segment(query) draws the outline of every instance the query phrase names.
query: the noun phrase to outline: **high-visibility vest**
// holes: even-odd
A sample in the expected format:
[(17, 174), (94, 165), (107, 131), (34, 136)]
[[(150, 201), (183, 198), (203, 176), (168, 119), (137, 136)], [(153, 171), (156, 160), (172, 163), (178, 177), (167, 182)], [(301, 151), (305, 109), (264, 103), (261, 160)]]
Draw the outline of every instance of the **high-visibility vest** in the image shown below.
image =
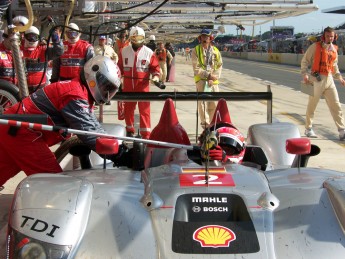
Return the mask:
[[(206, 66), (204, 63), (204, 59), (205, 61), (203, 50), (201, 45), (197, 45), (195, 48), (197, 58), (199, 63), (204, 70), (206, 70)], [(215, 70), (219, 69), (221, 64), (220, 59), (220, 53), (218, 49), (214, 46), (212, 46), (213, 50), (213, 54), (215, 54), (215, 63), (213, 69)], [(195, 82), (197, 82), (201, 80), (207, 80), (207, 78), (203, 78), (199, 75), (195, 75), (194, 78)], [(213, 84), (219, 84), (219, 81), (214, 79)]]
[(334, 73), (333, 68), (334, 62), (337, 56), (337, 46), (333, 45), (334, 49), (335, 50), (326, 50), (328, 49), (322, 47), (322, 43), (320, 42), (316, 42), (316, 47), (312, 69), (312, 72), (318, 72), (319, 74), (326, 75), (326, 76), (330, 73)]

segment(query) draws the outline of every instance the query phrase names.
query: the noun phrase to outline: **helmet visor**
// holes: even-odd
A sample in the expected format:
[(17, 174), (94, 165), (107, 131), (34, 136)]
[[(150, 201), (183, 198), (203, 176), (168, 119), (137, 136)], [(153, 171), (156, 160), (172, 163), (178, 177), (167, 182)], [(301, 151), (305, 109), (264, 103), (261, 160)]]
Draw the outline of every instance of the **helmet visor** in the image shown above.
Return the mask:
[(27, 33), (29, 34), (25, 34), (24, 36), (27, 41), (31, 42), (35, 42), (39, 40), (39, 36), (37, 34), (31, 33)]
[(219, 142), (219, 144), (226, 153), (228, 155), (236, 155), (240, 153), (243, 149), (243, 144), (242, 144), (235, 139), (228, 137), (220, 137)]
[(115, 95), (118, 90), (119, 86), (112, 82), (106, 77), (101, 73), (97, 72), (96, 74), (96, 78), (99, 92), (100, 96), (97, 99), (104, 101), (102, 102), (105, 103), (111, 100), (111, 98)]
[(131, 36), (131, 38), (130, 38), (132, 43), (136, 44), (140, 44), (144, 42), (144, 39), (145, 37), (141, 35), (134, 35), (136, 36)]

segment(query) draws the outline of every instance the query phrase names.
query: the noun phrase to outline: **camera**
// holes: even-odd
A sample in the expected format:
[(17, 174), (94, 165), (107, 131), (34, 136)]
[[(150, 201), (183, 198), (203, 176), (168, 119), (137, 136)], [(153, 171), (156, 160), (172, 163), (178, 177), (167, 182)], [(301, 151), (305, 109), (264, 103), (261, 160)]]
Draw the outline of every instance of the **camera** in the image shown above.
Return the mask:
[(317, 81), (321, 82), (319, 81), (321, 81), (321, 77), (319, 73), (317, 72), (313, 72), (312, 75), (313, 76), (317, 79)]

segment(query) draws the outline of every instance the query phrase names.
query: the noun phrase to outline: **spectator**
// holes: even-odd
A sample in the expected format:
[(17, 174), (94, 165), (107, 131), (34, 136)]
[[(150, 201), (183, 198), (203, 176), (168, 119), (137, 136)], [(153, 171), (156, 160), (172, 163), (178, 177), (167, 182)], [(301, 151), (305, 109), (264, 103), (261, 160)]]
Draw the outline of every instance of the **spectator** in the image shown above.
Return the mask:
[[(339, 140), (345, 140), (345, 127), (343, 114), (338, 94), (333, 77), (340, 80), (341, 84), (345, 87), (345, 81), (342, 76), (337, 65), (338, 61), (337, 47), (332, 43), (337, 37), (333, 28), (329, 27), (324, 29), (321, 41), (314, 43), (308, 48), (301, 61), (301, 73), (303, 77), (303, 81), (306, 83), (312, 82), (314, 85), (314, 95), (309, 97), (306, 113), (305, 134), (307, 137), (316, 138), (317, 136), (312, 128), (313, 124), (314, 115), (318, 102), (323, 94), (339, 133)], [(311, 74), (308, 76), (308, 67), (311, 66)]]
[[(130, 39), (131, 45), (124, 47), (120, 53), (118, 65), (123, 76), (123, 92), (149, 92), (150, 75), (152, 75), (152, 80), (157, 82), (159, 81), (160, 71), (158, 60), (153, 51), (144, 45), (145, 37), (145, 33), (143, 29), (139, 27), (132, 27), (130, 31)], [(149, 139), (151, 131), (150, 112), (150, 102), (138, 102), (140, 117), (140, 127), (139, 131), (143, 139)], [(125, 102), (125, 106), (124, 113), (126, 125), (127, 136), (131, 137), (135, 134), (134, 123), (134, 113), (136, 106), (136, 102)]]
[(128, 37), (128, 33), (127, 30), (125, 30), (120, 32), (118, 37), (115, 41), (113, 47), (117, 55), (119, 56), (119, 54), (122, 49), (130, 44), (130, 41), (126, 38)]
[(175, 53), (171, 43), (169, 42), (165, 44), (165, 48), (166, 48), (169, 53), (170, 51), (171, 57), (172, 55), (172, 60), (168, 60), (167, 58), (167, 72), (166, 81), (168, 82), (170, 81), (169, 77), (170, 79), (170, 73), (172, 65), (173, 67), (174, 61)]
[(95, 45), (95, 55), (108, 56), (116, 65), (118, 61), (118, 56), (112, 47), (106, 44), (107, 38), (106, 40), (106, 36), (101, 35), (100, 37), (99, 35), (99, 43), (96, 47)]
[[(194, 74), (194, 79), (196, 84), (196, 88), (197, 92), (219, 92), (219, 85), (218, 87), (222, 66), (222, 58), (219, 50), (215, 46), (211, 46), (211, 42), (212, 38), (211, 30), (203, 29), (200, 34), (198, 38), (200, 44), (195, 47), (192, 52), (192, 63)], [(216, 106), (216, 101), (205, 102), (203, 101), (198, 103), (198, 111), (202, 127), (204, 128), (208, 126), (210, 122), (209, 120), (213, 117)]]
[(69, 80), (79, 76), (80, 71), (87, 61), (95, 56), (93, 46), (89, 43), (85, 41), (80, 39), (80, 35), (79, 28), (75, 23), (70, 23), (68, 27), (65, 32), (67, 39), (64, 43), (64, 51), (63, 55), (53, 61), (53, 69), (51, 78), (51, 82), (56, 82), (60, 80)]
[(159, 62), (161, 76), (160, 77), (160, 81), (164, 82), (163, 83), (166, 81), (167, 73), (167, 63), (171, 64), (173, 58), (169, 51), (166, 50), (162, 41), (157, 44), (157, 48), (155, 52)]
[(149, 42), (145, 45), (152, 50), (154, 52), (157, 48), (157, 46), (155, 40), (155, 35), (150, 35), (149, 38)]

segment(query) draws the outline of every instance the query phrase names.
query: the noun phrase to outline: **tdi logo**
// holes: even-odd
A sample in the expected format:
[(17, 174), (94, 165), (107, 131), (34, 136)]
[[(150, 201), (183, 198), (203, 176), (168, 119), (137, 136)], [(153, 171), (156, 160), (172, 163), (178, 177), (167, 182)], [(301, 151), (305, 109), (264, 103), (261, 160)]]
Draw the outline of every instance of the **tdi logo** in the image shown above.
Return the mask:
[(34, 222), (33, 223), (31, 226), (30, 230), (37, 232), (46, 232), (46, 236), (47, 235), (51, 237), (54, 237), (54, 233), (57, 229), (61, 228), (60, 227), (53, 224), (50, 227), (49, 224), (46, 222), (41, 220), (26, 216), (22, 216), (24, 219), (21, 225), (22, 228), (28, 223)]
[(228, 207), (203, 207), (203, 211), (206, 212), (228, 212)]

